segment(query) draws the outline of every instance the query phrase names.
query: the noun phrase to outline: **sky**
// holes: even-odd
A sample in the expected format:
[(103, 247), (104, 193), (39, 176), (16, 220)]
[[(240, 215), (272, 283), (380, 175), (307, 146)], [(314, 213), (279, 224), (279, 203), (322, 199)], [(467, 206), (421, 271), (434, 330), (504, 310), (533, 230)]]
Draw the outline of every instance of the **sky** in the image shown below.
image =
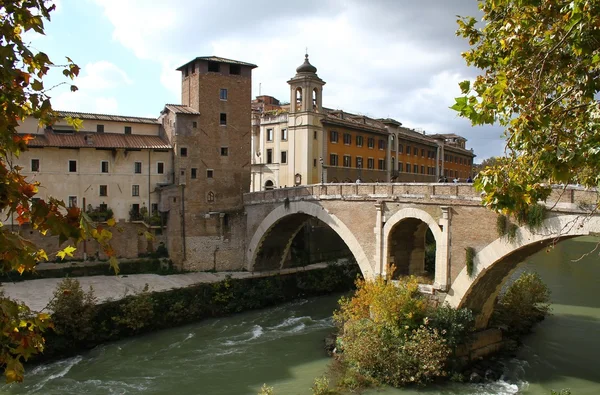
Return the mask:
[[(286, 2), (253, 0), (54, 0), (57, 7), (46, 27), (46, 36), (27, 35), (27, 39), (35, 49), (46, 52), (56, 64), (62, 64), (67, 55), (81, 67), (80, 77), (74, 80), (80, 91), (72, 94), (65, 84), (50, 91), (54, 109), (149, 117), (157, 117), (166, 103), (180, 103), (180, 74), (175, 69), (195, 57), (214, 55), (256, 64), (253, 74), (253, 97), (261, 93), (289, 102), (288, 80), (295, 75), (295, 68), (302, 64), (307, 47), (311, 63), (318, 69), (318, 74), (326, 83), (323, 93), (323, 106), (378, 118), (391, 117), (408, 127), (423, 130), (427, 133), (455, 133), (468, 138), (467, 147), (475, 149), (476, 162), (503, 153), (502, 129), (493, 126), (473, 127), (449, 108), (460, 93), (458, 82), (476, 77), (479, 70), (467, 68), (460, 54), (469, 48), (466, 41), (455, 36), (457, 15), (478, 15), (476, 0), (309, 0)], [(57, 69), (49, 78), (46, 87), (61, 81)]]

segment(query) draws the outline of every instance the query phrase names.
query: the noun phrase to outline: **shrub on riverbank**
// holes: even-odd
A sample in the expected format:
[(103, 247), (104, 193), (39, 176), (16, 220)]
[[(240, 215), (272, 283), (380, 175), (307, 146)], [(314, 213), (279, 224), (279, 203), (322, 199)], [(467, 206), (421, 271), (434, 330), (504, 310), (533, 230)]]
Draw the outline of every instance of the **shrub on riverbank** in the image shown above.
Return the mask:
[(498, 300), (492, 318), (492, 326), (504, 328), (507, 333), (514, 336), (518, 336), (530, 332), (533, 326), (540, 321), (544, 319), (550, 310), (550, 291), (537, 273), (525, 272), (516, 280)]
[(174, 327), (208, 318), (221, 316), (248, 310), (267, 307), (301, 297), (314, 296), (350, 290), (359, 272), (358, 264), (347, 265), (330, 265), (323, 269), (302, 271), (285, 275), (239, 279), (227, 278), (219, 283), (207, 283), (161, 292), (142, 292), (117, 301), (111, 301), (90, 307), (88, 302), (94, 295), (84, 293), (77, 281), (68, 279), (57, 289), (56, 306), (63, 306), (56, 310), (55, 330), (46, 333), (46, 348), (44, 354), (37, 360), (61, 357), (75, 354), (83, 349), (88, 349), (102, 343), (152, 331)]
[(447, 367), (454, 348), (467, 339), (472, 327), (473, 318), (471, 312), (464, 309), (456, 310), (447, 306), (435, 307), (419, 292), (417, 278), (410, 277), (394, 282), (381, 278), (370, 281), (358, 281), (356, 294), (351, 298), (342, 298), (339, 311), (333, 316), (340, 329), (337, 346), (342, 352), (341, 356), (342, 362), (346, 367), (382, 383), (398, 387), (410, 384), (422, 384), (433, 381), (448, 374)]

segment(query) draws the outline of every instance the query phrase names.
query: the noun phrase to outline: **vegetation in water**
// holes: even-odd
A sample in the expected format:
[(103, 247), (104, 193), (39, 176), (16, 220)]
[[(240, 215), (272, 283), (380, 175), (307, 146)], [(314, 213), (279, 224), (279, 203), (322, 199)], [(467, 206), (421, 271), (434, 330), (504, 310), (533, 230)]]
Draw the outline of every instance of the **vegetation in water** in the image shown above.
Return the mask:
[(78, 280), (70, 278), (66, 278), (58, 284), (48, 308), (52, 311), (52, 319), (54, 331), (62, 336), (68, 337), (78, 341), (84, 340), (93, 334), (94, 329), (93, 324), (93, 319), (96, 312), (96, 305), (97, 301), (92, 286), (86, 293), (82, 288)]
[(340, 309), (334, 313), (334, 318), (340, 329), (338, 340), (338, 348), (341, 352), (341, 363), (348, 369), (379, 383), (400, 387), (411, 384), (424, 384), (449, 375), (448, 366), (456, 346), (467, 339), (472, 329), (473, 317), (469, 310), (454, 310), (448, 306), (435, 307), (419, 292), (417, 280), (413, 277), (404, 278), (395, 283), (380, 277), (369, 281), (357, 281), (357, 291), (353, 297), (340, 299)]
[(541, 279), (537, 273), (525, 272), (514, 283), (510, 285), (504, 294), (500, 296), (492, 316), (492, 326), (500, 327), (506, 329), (507, 333), (514, 336), (528, 333), (535, 324), (544, 319), (550, 311), (550, 292), (547, 286)]

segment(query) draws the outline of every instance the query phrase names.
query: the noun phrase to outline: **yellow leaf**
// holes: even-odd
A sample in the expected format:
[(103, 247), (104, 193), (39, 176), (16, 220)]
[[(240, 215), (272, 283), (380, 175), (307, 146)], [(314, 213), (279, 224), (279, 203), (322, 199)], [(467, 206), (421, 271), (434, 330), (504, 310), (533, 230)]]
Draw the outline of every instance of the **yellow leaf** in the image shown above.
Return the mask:
[(115, 226), (116, 222), (114, 218), (110, 218), (107, 222), (107, 224), (110, 228), (111, 227)]
[(50, 314), (46, 313), (40, 313), (38, 316), (39, 319), (43, 321), (49, 320), (50, 318)]
[(73, 253), (76, 249), (76, 248), (72, 246), (68, 246), (63, 249), (63, 250), (67, 256), (73, 257)]
[(114, 257), (110, 257), (109, 262), (110, 267), (114, 270), (115, 274), (118, 274), (120, 270), (118, 260), (113, 256)]
[(40, 260), (45, 259), (47, 262), (48, 258), (47, 254), (44, 249), (40, 249), (37, 254), (38, 260)]
[(24, 265), (20, 265), (17, 270), (20, 275), (22, 275), (25, 270), (25, 266)]

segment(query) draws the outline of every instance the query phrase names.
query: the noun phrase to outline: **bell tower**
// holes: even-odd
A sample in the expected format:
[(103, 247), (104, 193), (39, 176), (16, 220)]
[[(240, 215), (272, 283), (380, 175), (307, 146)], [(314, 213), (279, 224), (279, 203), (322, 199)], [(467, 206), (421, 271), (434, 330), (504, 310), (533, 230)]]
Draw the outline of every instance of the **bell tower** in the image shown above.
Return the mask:
[(296, 75), (288, 81), (290, 88), (290, 107), (288, 121), (288, 127), (292, 144), (290, 161), (295, 166), (288, 166), (294, 174), (290, 174), (295, 181), (296, 185), (318, 184), (323, 173), (322, 162), (325, 141), (321, 120), (323, 116), (322, 93), (325, 82), (316, 74), (317, 68), (310, 63), (306, 53), (304, 63), (296, 69)]

